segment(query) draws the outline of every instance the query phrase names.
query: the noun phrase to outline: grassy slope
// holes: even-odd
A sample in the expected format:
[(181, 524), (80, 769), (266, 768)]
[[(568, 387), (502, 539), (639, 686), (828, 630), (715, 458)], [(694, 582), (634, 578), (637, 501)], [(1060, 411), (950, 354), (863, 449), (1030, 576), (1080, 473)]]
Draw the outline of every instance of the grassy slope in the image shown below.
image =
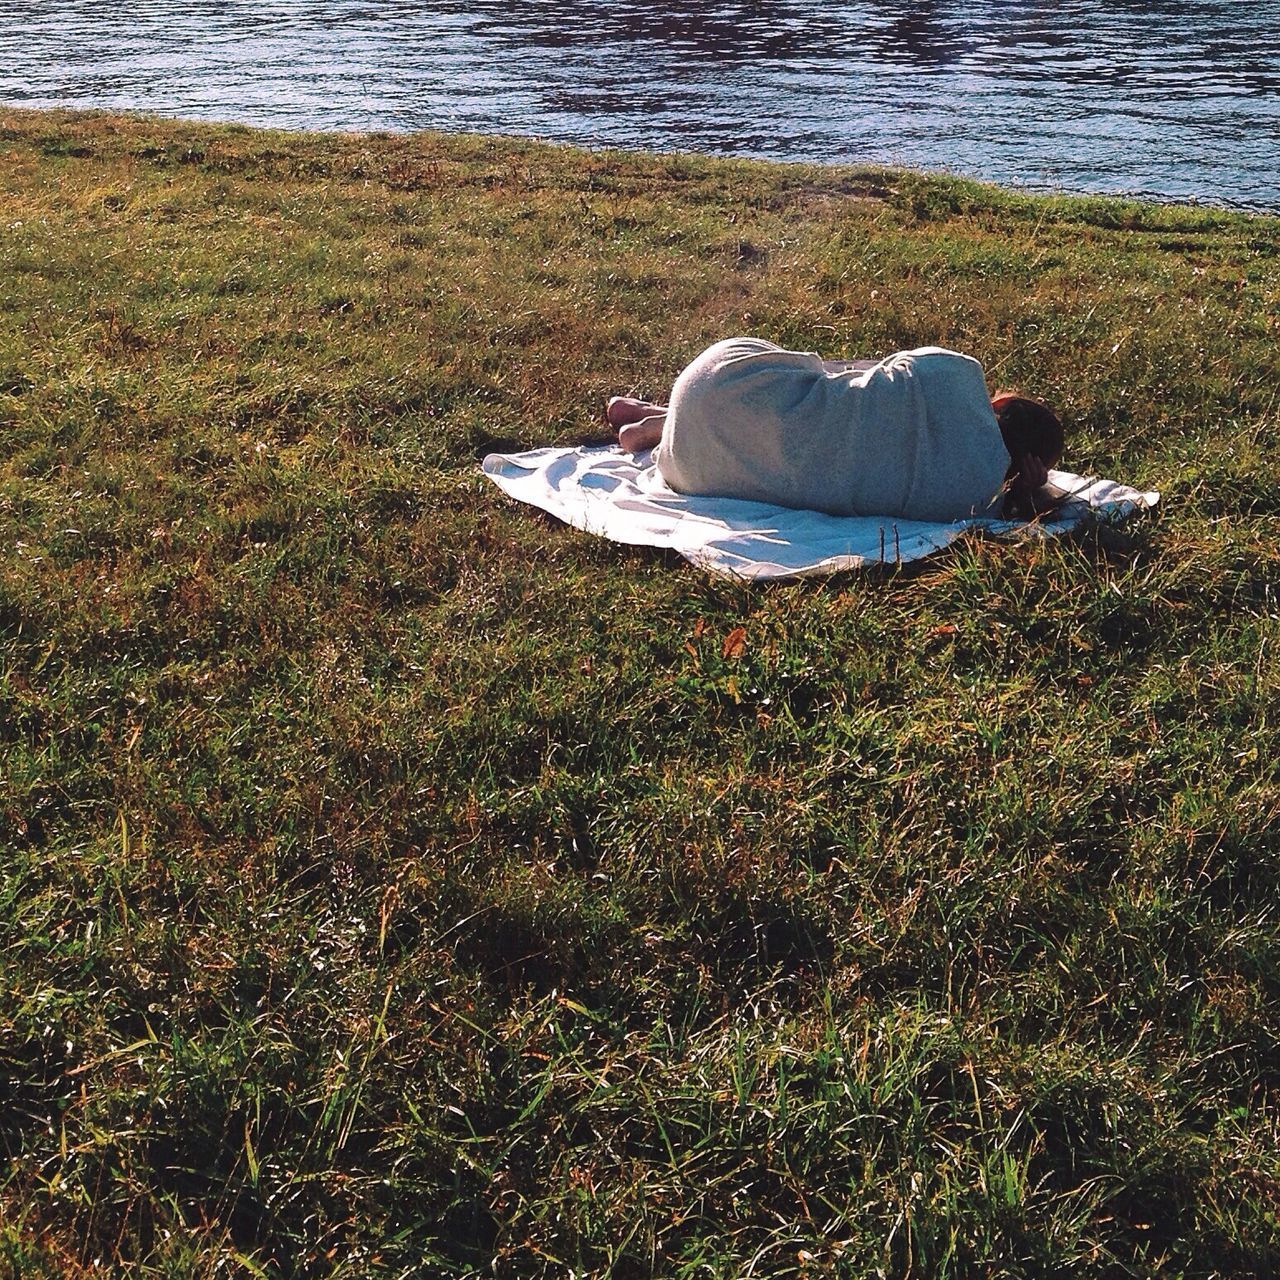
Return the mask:
[[(1279, 1265), (1278, 722), (1277, 221), (1097, 200), (1048, 200), (911, 175), (607, 154), (467, 138), (295, 136), (108, 117), (9, 113), (0, 118), (0, 1145), (0, 1274), (74, 1275), (97, 1260), (155, 1275), (649, 1274), (1265, 1275)], [(1078, 465), (1165, 490), (1154, 518), (1047, 546), (963, 545), (917, 574), (749, 590), (563, 528), (488, 488), (475, 460), (492, 443), (570, 442), (594, 431), (606, 391), (659, 392), (708, 339), (745, 331), (849, 356), (934, 341), (973, 352), (1003, 381), (1061, 405)]]

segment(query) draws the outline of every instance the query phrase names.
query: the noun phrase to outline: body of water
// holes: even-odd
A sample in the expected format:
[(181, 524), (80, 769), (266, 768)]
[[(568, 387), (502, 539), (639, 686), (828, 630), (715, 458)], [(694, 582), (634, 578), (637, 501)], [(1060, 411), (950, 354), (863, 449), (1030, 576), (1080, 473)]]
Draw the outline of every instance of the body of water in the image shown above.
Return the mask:
[(1122, 193), (1280, 210), (1280, 0), (990, 0), (984, 3), (829, 3), (614, 0), (443, 0), (439, 3), (177, 0), (119, 4), (0, 0), (0, 104), (112, 107), (276, 126), (346, 130), (430, 128), (533, 135), (576, 143), (836, 162), (880, 162), (951, 171), (1028, 187)]

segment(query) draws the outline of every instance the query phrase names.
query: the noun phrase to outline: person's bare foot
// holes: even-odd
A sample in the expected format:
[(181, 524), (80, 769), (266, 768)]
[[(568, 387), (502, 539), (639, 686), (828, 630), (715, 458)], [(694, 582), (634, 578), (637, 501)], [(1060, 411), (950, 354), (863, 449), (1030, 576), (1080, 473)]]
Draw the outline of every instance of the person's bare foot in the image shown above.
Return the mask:
[(665, 412), (657, 412), (635, 422), (627, 423), (619, 429), (619, 445), (628, 452), (637, 453), (656, 447), (660, 441), (665, 420)]
[(631, 397), (614, 396), (607, 402), (605, 414), (607, 423), (616, 430), (645, 418), (664, 411), (662, 406), (656, 406), (646, 401)]

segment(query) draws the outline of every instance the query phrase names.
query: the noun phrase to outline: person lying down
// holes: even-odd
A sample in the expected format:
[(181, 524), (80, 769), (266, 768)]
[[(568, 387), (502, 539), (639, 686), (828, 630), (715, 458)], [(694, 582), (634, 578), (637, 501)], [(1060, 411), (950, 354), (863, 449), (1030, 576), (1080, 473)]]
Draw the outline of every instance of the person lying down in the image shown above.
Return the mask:
[(695, 358), (677, 377), (667, 406), (623, 396), (610, 398), (605, 413), (623, 448), (634, 453), (656, 447), (654, 462), (665, 484), (680, 493), (746, 499), (844, 516), (888, 516), (914, 520), (950, 522), (975, 514), (1029, 519), (1053, 509), (1060, 497), (1048, 483), (1048, 471), (1062, 459), (1063, 430), (1052, 410), (1034, 400), (1005, 391), (989, 396), (980, 363), (969, 356), (934, 346), (900, 352), (881, 360), (824, 360), (816, 354), (790, 351), (760, 339), (741, 337), (718, 341)]

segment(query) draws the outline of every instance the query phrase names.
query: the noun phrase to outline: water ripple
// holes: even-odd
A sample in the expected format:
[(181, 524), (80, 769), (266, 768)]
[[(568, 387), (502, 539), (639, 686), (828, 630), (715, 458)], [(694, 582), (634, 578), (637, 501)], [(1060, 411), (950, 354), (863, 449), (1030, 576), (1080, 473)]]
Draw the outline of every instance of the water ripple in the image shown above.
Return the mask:
[(656, 0), (444, 0), (433, 3), (150, 1), (109, 8), (96, 1), (0, 0), (0, 101), (25, 106), (94, 105), (280, 126), (328, 129), (467, 129), (535, 135), (594, 145), (696, 150), (822, 161), (884, 162), (947, 169), (1031, 187), (1126, 192), (1280, 210), (1280, 3), (1221, 0), (1018, 0), (802, 4), (784, 0), (688, 0), (677, 9)]

